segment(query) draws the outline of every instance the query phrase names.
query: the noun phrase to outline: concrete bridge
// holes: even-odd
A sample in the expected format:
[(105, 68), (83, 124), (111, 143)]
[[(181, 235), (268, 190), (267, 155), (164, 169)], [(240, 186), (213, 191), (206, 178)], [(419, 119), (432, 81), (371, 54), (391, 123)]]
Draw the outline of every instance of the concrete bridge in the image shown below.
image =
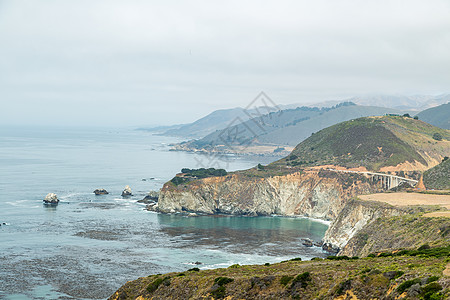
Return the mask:
[(418, 182), (417, 180), (410, 179), (398, 176), (388, 174), (371, 172), (356, 171), (344, 170), (328, 169), (328, 170), (337, 172), (352, 173), (362, 174), (368, 177), (373, 181), (380, 181), (383, 189), (389, 190), (398, 186), (402, 183), (405, 182), (409, 184), (414, 187)]

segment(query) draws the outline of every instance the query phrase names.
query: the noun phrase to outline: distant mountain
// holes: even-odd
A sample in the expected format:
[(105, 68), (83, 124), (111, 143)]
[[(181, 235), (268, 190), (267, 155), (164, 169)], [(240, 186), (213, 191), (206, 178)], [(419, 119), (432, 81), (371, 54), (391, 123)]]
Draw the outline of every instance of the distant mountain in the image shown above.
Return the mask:
[(365, 167), (370, 170), (379, 170), (385, 167), (397, 167), (401, 170), (425, 170), (439, 163), (444, 156), (450, 156), (450, 131), (436, 127), (422, 121), (407, 117), (395, 116), (385, 116), (381, 117), (366, 117), (340, 123), (324, 129), (314, 134), (296, 146), (289, 156), (272, 164), (275, 169), (285, 166), (292, 167), (300, 167), (326, 165), (336, 165), (344, 167)]
[(355, 103), (359, 105), (371, 106), (386, 107), (394, 108), (402, 110), (408, 110), (419, 111), (439, 105), (450, 101), (450, 94), (445, 94), (436, 96), (428, 95), (416, 95), (412, 96), (396, 95), (380, 95), (362, 96), (354, 97), (347, 100)]
[(242, 108), (234, 108), (232, 109), (227, 109), (217, 110), (198, 120), (192, 123), (181, 126), (181, 127), (168, 130), (163, 133), (164, 135), (184, 137), (187, 138), (201, 138), (215, 131), (223, 129), (229, 125), (234, 122), (239, 123), (249, 120), (253, 115), (256, 111), (254, 109), (250, 110), (246, 110)]
[(185, 150), (221, 148), (230, 148), (241, 145), (264, 145), (295, 146), (313, 133), (324, 128), (335, 124), (344, 121), (365, 116), (383, 115), (389, 113), (399, 114), (401, 111), (389, 108), (358, 106), (350, 102), (345, 102), (329, 108), (302, 107), (274, 112), (268, 114), (261, 117), (252, 119), (242, 123), (210, 134), (201, 139), (182, 144)]
[(450, 101), (449, 103), (440, 105), (423, 111), (418, 114), (418, 117), (422, 120), (435, 126), (446, 129), (450, 129)]

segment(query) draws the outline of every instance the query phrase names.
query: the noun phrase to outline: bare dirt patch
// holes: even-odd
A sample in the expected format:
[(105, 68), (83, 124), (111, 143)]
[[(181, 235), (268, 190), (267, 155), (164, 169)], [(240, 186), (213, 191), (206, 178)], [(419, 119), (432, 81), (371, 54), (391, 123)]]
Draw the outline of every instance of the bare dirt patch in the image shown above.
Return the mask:
[[(362, 195), (358, 197), (361, 199), (368, 201), (375, 201), (384, 202), (396, 206), (424, 205), (438, 205), (450, 209), (450, 195), (423, 194), (419, 193), (381, 193), (377, 194)], [(436, 217), (450, 217), (450, 212), (443, 211), (445, 212), (434, 212), (426, 214), (423, 216)]]

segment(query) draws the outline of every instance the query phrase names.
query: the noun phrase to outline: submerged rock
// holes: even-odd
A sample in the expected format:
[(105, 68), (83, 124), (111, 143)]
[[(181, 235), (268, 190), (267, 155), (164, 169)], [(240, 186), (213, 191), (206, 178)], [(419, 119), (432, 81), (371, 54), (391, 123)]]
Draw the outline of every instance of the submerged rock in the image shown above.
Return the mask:
[(54, 205), (58, 204), (60, 200), (58, 199), (56, 194), (52, 193), (48, 193), (44, 199), (44, 201), (43, 199), (44, 204), (50, 204)]
[(123, 191), (122, 193), (122, 197), (128, 197), (132, 196), (132, 192), (130, 187), (129, 186), (128, 184)]
[(106, 190), (104, 189), (103, 189), (97, 189), (92, 192), (96, 195), (105, 195), (110, 193)]

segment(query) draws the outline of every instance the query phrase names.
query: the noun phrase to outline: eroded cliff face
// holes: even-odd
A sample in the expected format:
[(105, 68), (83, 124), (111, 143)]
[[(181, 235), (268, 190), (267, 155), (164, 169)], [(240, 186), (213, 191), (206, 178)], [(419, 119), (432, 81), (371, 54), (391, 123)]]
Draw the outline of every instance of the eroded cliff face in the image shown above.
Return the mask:
[(345, 205), (347, 201), (358, 194), (374, 192), (378, 189), (361, 175), (339, 173), (321, 170), (310, 170), (302, 173), (298, 172), (281, 176), (275, 176), (260, 178), (251, 177), (240, 174), (234, 174), (222, 177), (212, 177), (193, 181), (185, 185), (175, 186), (169, 182), (163, 185), (156, 210), (162, 212), (191, 212), (211, 214), (217, 213), (239, 215), (269, 215), (273, 214), (287, 216), (301, 216), (317, 218), (328, 220), (334, 220)]
[(353, 199), (348, 201), (337, 217), (332, 223), (326, 232), (323, 241), (341, 249), (338, 255), (347, 255), (351, 252), (346, 251), (345, 247), (348, 241), (365, 226), (380, 218), (399, 216), (407, 213), (407, 212), (399, 208), (383, 203)]

